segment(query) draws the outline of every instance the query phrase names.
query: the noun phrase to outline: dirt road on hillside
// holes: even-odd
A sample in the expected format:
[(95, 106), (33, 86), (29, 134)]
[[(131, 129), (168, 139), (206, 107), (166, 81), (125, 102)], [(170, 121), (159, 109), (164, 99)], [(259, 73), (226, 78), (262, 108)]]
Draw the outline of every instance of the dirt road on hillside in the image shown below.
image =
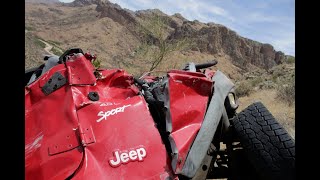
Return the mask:
[(46, 42), (40, 39), (38, 39), (46, 45), (46, 47), (44, 49), (45, 52), (49, 54), (47, 55), (55, 55), (51, 52), (50, 51), (53, 47), (53, 46)]

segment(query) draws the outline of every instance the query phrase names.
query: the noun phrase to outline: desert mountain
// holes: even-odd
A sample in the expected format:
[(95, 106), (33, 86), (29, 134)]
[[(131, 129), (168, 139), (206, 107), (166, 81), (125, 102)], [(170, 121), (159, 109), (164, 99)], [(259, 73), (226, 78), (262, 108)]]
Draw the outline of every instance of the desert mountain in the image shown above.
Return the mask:
[[(123, 68), (129, 66), (132, 68), (139, 67), (144, 64), (125, 57), (132, 57), (142, 42), (138, 28), (141, 22), (147, 21), (155, 15), (166, 20), (166, 37), (168, 41), (173, 40), (178, 41), (184, 38), (188, 38), (196, 44), (191, 49), (174, 53), (168, 59), (172, 64), (176, 64), (180, 67), (184, 62), (189, 61), (199, 62), (203, 61), (207, 58), (215, 58), (229, 61), (236, 70), (237, 68), (244, 69), (253, 66), (265, 69), (269, 69), (278, 64), (281, 64), (286, 58), (285, 54), (275, 50), (272, 45), (260, 43), (240, 36), (234, 31), (222, 25), (213, 23), (203, 23), (196, 20), (191, 22), (178, 14), (170, 16), (156, 9), (135, 11), (135, 12), (122, 8), (118, 5), (105, 0), (77, 0), (71, 3), (51, 3), (47, 4), (39, 3), (28, 3), (31, 2), (42, 2), (45, 0), (26, 0), (26, 68), (40, 64), (44, 52), (42, 40), (53, 45), (53, 52), (60, 53), (65, 50), (72, 47), (80, 47), (85, 51), (89, 51), (98, 54), (99, 58), (104, 66), (110, 67), (110, 66)], [(169, 68), (162, 64), (159, 68), (164, 69)], [(153, 38), (156, 46), (157, 39), (153, 37), (149, 38)], [(50, 0), (49, 2), (56, 2), (56, 0)]]
[(26, 3), (42, 3), (47, 4), (60, 3), (60, 1), (58, 0), (25, 0)]

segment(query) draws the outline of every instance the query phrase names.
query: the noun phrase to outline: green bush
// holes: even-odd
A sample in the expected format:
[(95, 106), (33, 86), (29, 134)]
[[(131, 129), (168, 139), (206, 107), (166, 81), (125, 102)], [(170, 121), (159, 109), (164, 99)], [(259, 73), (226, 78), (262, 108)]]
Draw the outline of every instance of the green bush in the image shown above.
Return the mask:
[(97, 69), (101, 67), (101, 61), (97, 59), (96, 59), (92, 61), (93, 66)]
[(238, 97), (248, 96), (252, 91), (252, 87), (251, 83), (246, 81), (242, 81), (238, 86), (236, 86), (235, 92)]

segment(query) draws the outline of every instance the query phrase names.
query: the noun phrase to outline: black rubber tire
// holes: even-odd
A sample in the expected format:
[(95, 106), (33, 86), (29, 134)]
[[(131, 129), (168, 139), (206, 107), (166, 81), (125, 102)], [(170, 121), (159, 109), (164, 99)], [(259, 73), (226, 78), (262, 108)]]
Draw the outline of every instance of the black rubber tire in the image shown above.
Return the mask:
[(287, 132), (277, 121), (264, 105), (260, 102), (256, 102), (247, 107), (247, 108), (238, 114), (231, 120), (236, 134), (240, 140), (248, 159), (255, 169), (261, 179), (270, 180), (274, 180), (295, 179), (295, 142)]

